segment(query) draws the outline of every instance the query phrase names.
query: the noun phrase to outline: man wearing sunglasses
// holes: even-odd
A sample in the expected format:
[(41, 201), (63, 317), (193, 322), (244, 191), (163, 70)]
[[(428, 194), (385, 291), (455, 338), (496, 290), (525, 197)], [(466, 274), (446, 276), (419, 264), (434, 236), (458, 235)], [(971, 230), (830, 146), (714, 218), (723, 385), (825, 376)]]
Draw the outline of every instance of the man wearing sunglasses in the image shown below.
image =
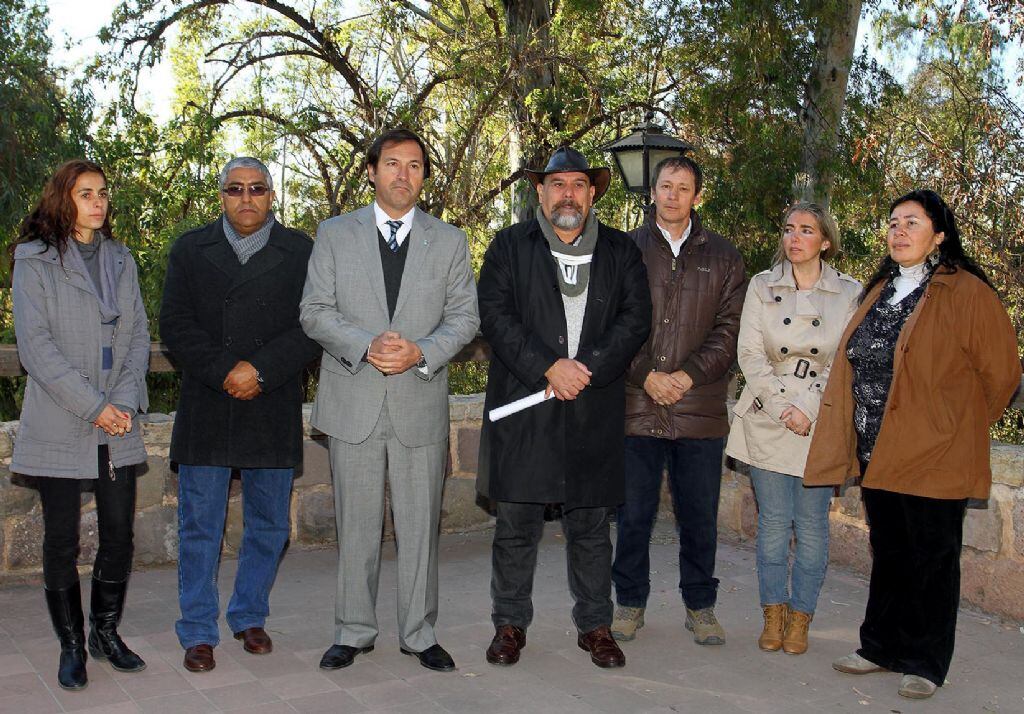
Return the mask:
[(320, 346), (305, 335), (299, 323), (299, 305), (313, 242), (304, 234), (279, 224), (270, 209), (274, 198), (272, 178), (266, 166), (255, 158), (241, 157), (230, 160), (219, 175), (222, 215), (211, 223), (183, 234), (171, 248), (160, 316), (160, 334), (183, 375), (169, 458), (177, 465), (179, 485), (179, 600), (181, 615), (175, 627), (185, 653), (184, 668), (194, 672), (210, 671), (215, 665), (213, 649), (219, 642), (217, 577), (232, 470), (240, 471), (244, 521), (233, 593), (225, 614), (229, 627), (248, 653), (265, 654), (273, 648), (264, 626), (269, 610), (269, 594), (290, 529), (289, 506), (294, 469), (302, 460), (302, 370), (320, 354)]

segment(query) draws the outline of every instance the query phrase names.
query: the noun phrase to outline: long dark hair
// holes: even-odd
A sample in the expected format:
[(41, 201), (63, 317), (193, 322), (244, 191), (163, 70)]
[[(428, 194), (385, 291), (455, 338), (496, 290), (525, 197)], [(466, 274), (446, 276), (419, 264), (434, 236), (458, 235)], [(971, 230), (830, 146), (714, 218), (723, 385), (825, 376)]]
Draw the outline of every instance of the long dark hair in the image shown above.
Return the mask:
[[(74, 234), (77, 216), (77, 208), (71, 195), (74, 185), (80, 176), (87, 173), (98, 173), (106, 181), (106, 175), (99, 165), (87, 160), (75, 159), (67, 162), (59, 167), (46, 183), (38, 203), (20, 225), (18, 237), (8, 248), (12, 264), (15, 249), (20, 244), (38, 240), (48, 247), (55, 247), (62, 257), (67, 249), (70, 237)], [(107, 237), (113, 237), (110, 226), (109, 210), (100, 231)]]
[[(936, 192), (924, 189), (912, 191), (896, 199), (890, 205), (889, 210), (890, 216), (897, 206), (910, 202), (920, 204), (931, 222), (933, 231), (944, 233), (944, 237), (938, 246), (938, 266), (946, 267), (946, 272), (952, 273), (962, 269), (976, 276), (991, 288), (993, 287), (983, 269), (969, 256), (965, 253), (953, 211)], [(859, 301), (862, 301), (877, 284), (895, 275), (898, 271), (899, 265), (887, 254), (864, 288)]]

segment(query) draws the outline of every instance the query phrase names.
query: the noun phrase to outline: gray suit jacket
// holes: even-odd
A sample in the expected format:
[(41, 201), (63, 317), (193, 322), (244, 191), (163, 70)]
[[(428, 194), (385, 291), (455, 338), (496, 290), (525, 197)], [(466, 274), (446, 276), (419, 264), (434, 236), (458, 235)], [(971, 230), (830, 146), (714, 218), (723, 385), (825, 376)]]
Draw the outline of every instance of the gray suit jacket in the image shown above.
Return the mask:
[[(417, 209), (410, 234), (404, 273), (393, 319), (389, 320), (373, 205), (321, 222), (310, 260), (299, 317), (306, 334), (324, 347), (317, 395), (310, 423), (322, 432), (349, 443), (361, 443), (371, 434), (386, 400), (396, 435), (405, 446), (422, 446), (441, 442), (448, 437), (447, 362), (478, 333), (479, 321), (475, 290), (465, 233)], [(391, 329), (420, 346), (427, 364), (426, 374), (414, 367), (401, 374), (386, 377), (362, 359), (373, 337)]]

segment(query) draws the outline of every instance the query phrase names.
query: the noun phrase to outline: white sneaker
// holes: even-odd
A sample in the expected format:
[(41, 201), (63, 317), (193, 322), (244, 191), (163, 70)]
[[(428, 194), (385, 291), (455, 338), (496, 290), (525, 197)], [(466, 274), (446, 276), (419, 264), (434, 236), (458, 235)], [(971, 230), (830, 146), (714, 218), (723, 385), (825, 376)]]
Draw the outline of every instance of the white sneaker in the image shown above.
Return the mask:
[(913, 699), (926, 699), (932, 696), (937, 689), (937, 685), (929, 680), (917, 675), (907, 674), (903, 674), (897, 694), (901, 696)]
[(832, 663), (832, 667), (836, 670), (845, 673), (859, 675), (871, 673), (889, 671), (884, 668), (870, 661), (856, 653), (853, 653), (837, 659)]

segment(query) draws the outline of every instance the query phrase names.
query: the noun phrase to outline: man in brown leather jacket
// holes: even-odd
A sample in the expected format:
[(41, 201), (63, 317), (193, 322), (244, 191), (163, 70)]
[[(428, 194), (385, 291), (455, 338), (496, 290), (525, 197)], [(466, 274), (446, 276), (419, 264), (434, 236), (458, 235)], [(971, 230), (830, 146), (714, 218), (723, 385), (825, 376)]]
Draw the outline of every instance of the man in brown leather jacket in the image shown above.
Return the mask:
[(646, 223), (630, 234), (643, 253), (653, 302), (652, 329), (647, 342), (634, 359), (628, 373), (626, 390), (625, 501), (618, 509), (617, 544), (612, 572), (618, 606), (611, 631), (617, 640), (632, 640), (644, 622), (644, 611), (650, 591), (649, 568), (649, 541), (660, 498), (662, 473), (667, 467), (679, 534), (680, 590), (687, 612), (685, 625), (699, 644), (724, 644), (725, 634), (714, 614), (718, 581), (714, 576), (717, 539), (717, 518), (724, 439), (729, 430), (726, 409), (726, 394), (730, 370), (735, 360), (738, 331), (746, 283), (743, 259), (728, 240), (702, 226), (694, 207), (701, 199), (702, 171), (689, 157), (672, 157), (656, 165), (651, 193), (655, 209)]

